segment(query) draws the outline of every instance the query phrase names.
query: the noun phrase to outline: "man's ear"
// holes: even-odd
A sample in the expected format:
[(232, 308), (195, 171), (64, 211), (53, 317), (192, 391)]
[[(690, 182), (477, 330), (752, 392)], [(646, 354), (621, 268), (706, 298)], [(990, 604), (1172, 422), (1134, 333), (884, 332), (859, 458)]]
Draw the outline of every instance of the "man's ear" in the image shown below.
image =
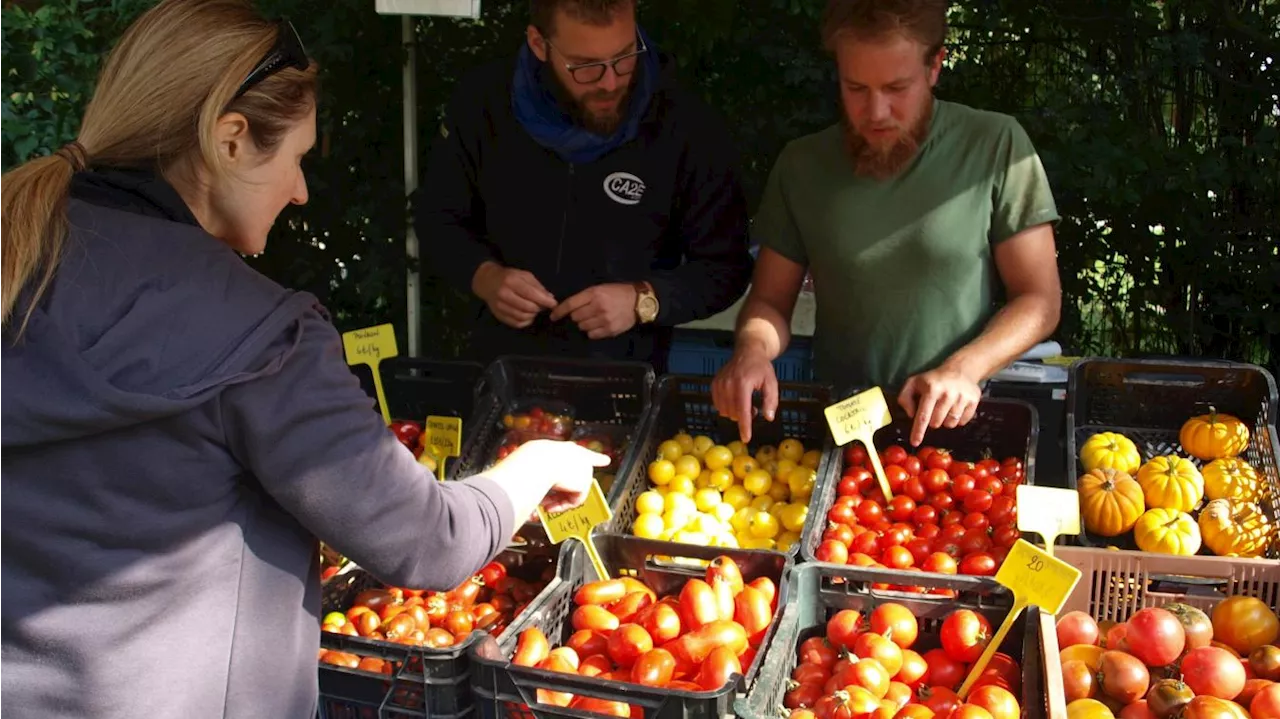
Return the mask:
[(939, 78), (943, 62), (946, 56), (946, 47), (944, 46), (938, 50), (936, 54), (929, 63), (930, 88), (936, 86)]
[(530, 24), (527, 28), (526, 33), (527, 42), (530, 49), (540, 62), (546, 62), (548, 54), (547, 44), (542, 34), (534, 25)]
[(248, 121), (241, 113), (231, 112), (225, 114), (219, 118), (215, 128), (215, 134), (218, 150), (219, 159), (229, 167), (244, 161), (251, 139), (249, 133)]

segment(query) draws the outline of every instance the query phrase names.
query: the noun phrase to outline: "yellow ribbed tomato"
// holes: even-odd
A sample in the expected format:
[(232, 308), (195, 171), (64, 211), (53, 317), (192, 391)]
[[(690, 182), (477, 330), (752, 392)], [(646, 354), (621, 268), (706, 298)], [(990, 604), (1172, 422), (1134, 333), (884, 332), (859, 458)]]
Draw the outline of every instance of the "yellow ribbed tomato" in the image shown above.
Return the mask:
[(1089, 532), (1108, 537), (1116, 536), (1131, 529), (1145, 509), (1143, 491), (1136, 481), (1123, 471), (1112, 469), (1095, 469), (1080, 477), (1077, 483), (1081, 515)]
[(1262, 484), (1256, 470), (1241, 458), (1224, 458), (1212, 461), (1203, 468), (1202, 472), (1205, 488), (1205, 496), (1210, 500), (1227, 498), (1243, 501), (1253, 501), (1258, 499)]
[(1250, 434), (1248, 427), (1236, 417), (1228, 414), (1218, 413), (1211, 408), (1210, 414), (1193, 417), (1186, 421), (1180, 430), (1179, 437), (1183, 449), (1194, 457), (1205, 461), (1238, 456), (1249, 446)]
[(1274, 539), (1277, 531), (1256, 503), (1226, 499), (1216, 499), (1208, 503), (1200, 514), (1198, 524), (1205, 544), (1211, 551), (1220, 556), (1260, 557), (1264, 555), (1268, 547)]
[(1079, 458), (1085, 471), (1089, 472), (1095, 469), (1116, 469), (1131, 475), (1139, 470), (1141, 463), (1141, 456), (1137, 447), (1130, 439), (1121, 434), (1113, 432), (1103, 432), (1091, 436), (1081, 448)]
[(1138, 474), (1137, 480), (1142, 488), (1147, 508), (1164, 508), (1187, 512), (1195, 508), (1204, 497), (1204, 481), (1199, 471), (1191, 461), (1174, 455), (1155, 458), (1143, 465)]
[(1149, 510), (1140, 517), (1134, 527), (1134, 540), (1142, 551), (1165, 554), (1189, 556), (1197, 553), (1201, 544), (1201, 535), (1195, 520), (1188, 513), (1166, 508), (1157, 508)]

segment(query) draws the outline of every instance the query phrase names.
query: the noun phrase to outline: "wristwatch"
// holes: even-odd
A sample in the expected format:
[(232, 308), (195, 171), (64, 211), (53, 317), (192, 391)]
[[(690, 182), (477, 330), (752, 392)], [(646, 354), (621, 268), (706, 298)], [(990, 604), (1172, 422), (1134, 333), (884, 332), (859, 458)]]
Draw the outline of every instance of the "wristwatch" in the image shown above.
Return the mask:
[(640, 323), (651, 323), (656, 320), (659, 312), (659, 302), (651, 284), (645, 281), (634, 283), (637, 294), (635, 312)]

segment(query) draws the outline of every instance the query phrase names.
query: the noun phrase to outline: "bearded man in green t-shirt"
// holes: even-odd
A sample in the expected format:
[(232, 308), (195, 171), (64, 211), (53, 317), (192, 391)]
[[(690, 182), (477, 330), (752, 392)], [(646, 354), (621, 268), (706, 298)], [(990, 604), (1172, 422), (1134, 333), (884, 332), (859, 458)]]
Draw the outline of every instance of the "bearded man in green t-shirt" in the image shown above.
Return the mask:
[(743, 441), (749, 441), (752, 391), (762, 391), (761, 413), (771, 421), (777, 406), (777, 380), (772, 364), (790, 342), (789, 321), (807, 269), (812, 274), (816, 299), (815, 374), (842, 393), (875, 385), (900, 389), (897, 400), (914, 419), (911, 443), (918, 446), (927, 428), (962, 426), (972, 419), (981, 396), (980, 383), (1049, 335), (1058, 323), (1061, 298), (1052, 226), (1059, 218), (1045, 171), (1026, 133), (1012, 117), (933, 98), (945, 51), (947, 0), (830, 0), (823, 19), (822, 40), (837, 62), (843, 111), (840, 123), (787, 144), (773, 167), (751, 232), (761, 247), (751, 289), (738, 318), (734, 356), (712, 383), (717, 411), (739, 422)]

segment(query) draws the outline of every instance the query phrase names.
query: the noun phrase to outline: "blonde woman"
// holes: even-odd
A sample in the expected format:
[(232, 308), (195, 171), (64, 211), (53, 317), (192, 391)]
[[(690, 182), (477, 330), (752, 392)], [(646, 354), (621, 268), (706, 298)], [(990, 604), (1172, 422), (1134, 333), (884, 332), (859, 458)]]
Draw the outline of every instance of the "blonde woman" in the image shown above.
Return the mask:
[(286, 290), (249, 268), (236, 253), (261, 253), (273, 222), (284, 206), (308, 201), (300, 161), (315, 142), (315, 68), (290, 24), (268, 22), (243, 0), (166, 0), (137, 20), (108, 58), (74, 143), (3, 176), (3, 453), (3, 607), (3, 709), (6, 717), (306, 717), (315, 714), (319, 600), (317, 536), (388, 582), (438, 590), (457, 585), (506, 546), (518, 523), (542, 501), (556, 509), (580, 500), (595, 467), (609, 461), (572, 443), (530, 442), (484, 476), (437, 483), (387, 431), (343, 361), (340, 339), (314, 297)]

